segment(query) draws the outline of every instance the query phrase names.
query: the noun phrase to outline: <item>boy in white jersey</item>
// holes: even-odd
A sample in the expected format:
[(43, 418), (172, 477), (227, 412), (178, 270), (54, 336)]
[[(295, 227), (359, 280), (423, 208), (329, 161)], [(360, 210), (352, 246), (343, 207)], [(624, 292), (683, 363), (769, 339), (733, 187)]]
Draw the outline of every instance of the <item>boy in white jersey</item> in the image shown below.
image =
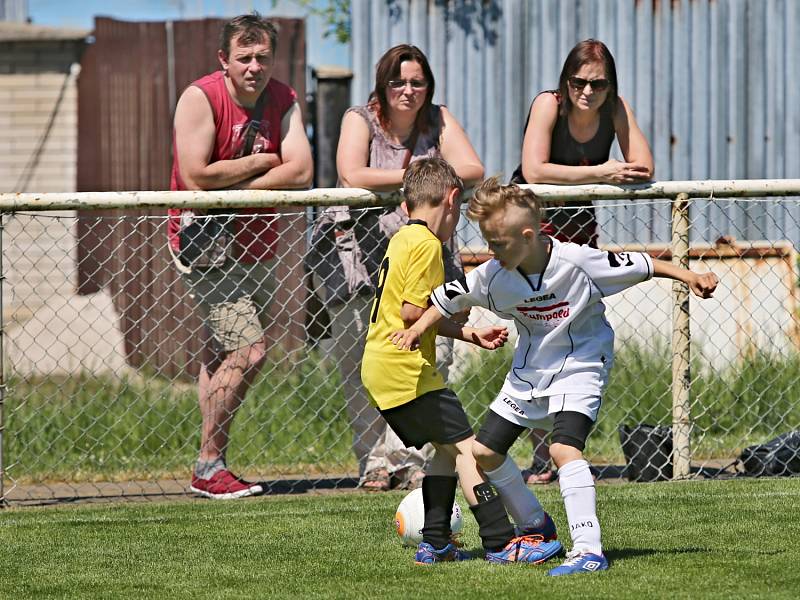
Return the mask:
[(506, 453), (525, 428), (552, 429), (550, 452), (556, 465), (574, 547), (563, 564), (549, 571), (550, 576), (605, 570), (609, 565), (602, 551), (593, 477), (583, 455), (586, 439), (597, 416), (613, 359), (614, 333), (605, 317), (602, 299), (655, 276), (684, 281), (698, 297), (709, 298), (719, 282), (713, 273), (698, 274), (636, 252), (614, 253), (539, 236), (539, 209), (534, 193), (514, 185), (501, 186), (494, 177), (481, 184), (470, 203), (467, 217), (478, 222), (494, 258), (469, 273), (464, 279), (445, 283), (431, 295), (432, 306), (411, 328), (393, 333), (392, 340), (399, 348), (414, 348), (421, 333), (440, 319), (478, 305), (515, 322), (519, 336), (511, 369), (473, 445), (473, 454), (490, 482), (495, 486), (512, 517), (522, 531), (550, 528), (550, 520), (533, 492), (524, 484), (518, 467)]

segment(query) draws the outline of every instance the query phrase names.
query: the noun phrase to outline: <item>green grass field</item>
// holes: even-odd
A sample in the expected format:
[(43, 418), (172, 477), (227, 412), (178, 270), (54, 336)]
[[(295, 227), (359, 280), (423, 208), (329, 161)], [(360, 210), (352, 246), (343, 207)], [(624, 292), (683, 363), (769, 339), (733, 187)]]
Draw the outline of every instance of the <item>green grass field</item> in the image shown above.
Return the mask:
[[(191, 501), (140, 504), (84, 505), (59, 508), (11, 509), (0, 511), (0, 598), (492, 598), (797, 598), (800, 585), (796, 539), (800, 538), (800, 479), (740, 480), (598, 486), (598, 497), (606, 551), (613, 564), (607, 573), (552, 579), (545, 576), (547, 566), (494, 566), (480, 560), (427, 567), (413, 566), (411, 549), (402, 548), (390, 525), (401, 494), (370, 495), (361, 493), (284, 497), (266, 497), (227, 502)], [(561, 500), (556, 485), (540, 490), (543, 503), (551, 511), (565, 538), (566, 530)], [(464, 538), (468, 549), (478, 550), (477, 528), (470, 514), (466, 516)]]

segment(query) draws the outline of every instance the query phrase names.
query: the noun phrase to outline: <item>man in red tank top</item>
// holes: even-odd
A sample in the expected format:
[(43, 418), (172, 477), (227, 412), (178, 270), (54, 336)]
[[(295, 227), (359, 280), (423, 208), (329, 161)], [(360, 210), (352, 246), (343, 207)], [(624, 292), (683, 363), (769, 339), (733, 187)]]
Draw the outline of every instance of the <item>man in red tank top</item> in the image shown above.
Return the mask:
[[(221, 234), (207, 227), (192, 211), (170, 210), (168, 225), (169, 245), (178, 268), (210, 330), (215, 359), (201, 368), (199, 379), (199, 403), (202, 414), (201, 446), (190, 490), (214, 499), (236, 498), (261, 493), (261, 486), (243, 481), (228, 470), (225, 460), (231, 422), (267, 352), (264, 334), (274, 283), (273, 269), (279, 233), (274, 211), (267, 209), (236, 210), (240, 215)], [(311, 183), (313, 167), (311, 153), (294, 89), (271, 78), (278, 32), (273, 25), (255, 13), (236, 17), (223, 27), (218, 55), (222, 70), (197, 80), (184, 91), (177, 104), (174, 121), (174, 160), (171, 182), (172, 190), (257, 189), (284, 189), (307, 188)], [(220, 252), (207, 252), (209, 247)]]

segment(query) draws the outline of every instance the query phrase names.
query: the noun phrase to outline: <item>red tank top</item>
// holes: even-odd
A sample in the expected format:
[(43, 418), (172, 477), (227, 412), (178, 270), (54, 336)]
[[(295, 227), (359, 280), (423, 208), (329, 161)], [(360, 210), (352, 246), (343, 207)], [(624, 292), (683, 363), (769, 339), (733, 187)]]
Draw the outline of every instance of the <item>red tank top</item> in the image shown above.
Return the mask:
[[(192, 83), (204, 92), (212, 108), (216, 132), (215, 143), (210, 162), (233, 159), (243, 143), (241, 135), (250, 118), (249, 113), (232, 99), (226, 87), (223, 72), (217, 71)], [(253, 145), (252, 153), (280, 153), (282, 119), (297, 99), (297, 94), (292, 88), (271, 78), (267, 86), (267, 98), (261, 120), (261, 127)], [(254, 263), (271, 258), (275, 253), (279, 231), (274, 217), (268, 216), (260, 218), (247, 217), (236, 219), (236, 246), (242, 250), (238, 260), (247, 263)], [(169, 209), (168, 231), (169, 243), (174, 251), (179, 252), (180, 209)], [(180, 174), (177, 151), (173, 134), (173, 161), (170, 190), (186, 190)], [(274, 215), (274, 209), (238, 209), (236, 213)]]

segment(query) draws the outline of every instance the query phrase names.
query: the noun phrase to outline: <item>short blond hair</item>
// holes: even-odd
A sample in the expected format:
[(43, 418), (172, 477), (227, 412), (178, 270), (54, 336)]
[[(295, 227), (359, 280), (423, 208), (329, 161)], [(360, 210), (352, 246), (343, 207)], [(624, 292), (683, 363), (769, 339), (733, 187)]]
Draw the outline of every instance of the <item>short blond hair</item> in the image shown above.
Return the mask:
[(405, 172), (403, 179), (403, 191), (406, 204), (409, 210), (413, 210), (424, 204), (433, 207), (439, 206), (450, 191), (455, 188), (461, 193), (464, 188), (464, 184), (451, 165), (439, 157), (429, 157), (412, 162)]
[(508, 206), (516, 206), (526, 209), (530, 212), (532, 224), (538, 228), (540, 220), (540, 205), (538, 199), (532, 190), (521, 188), (515, 184), (505, 185), (500, 185), (498, 176), (494, 176), (485, 180), (476, 188), (473, 196), (469, 202), (467, 213), (468, 218), (479, 223), (486, 221), (498, 212), (504, 212)]

